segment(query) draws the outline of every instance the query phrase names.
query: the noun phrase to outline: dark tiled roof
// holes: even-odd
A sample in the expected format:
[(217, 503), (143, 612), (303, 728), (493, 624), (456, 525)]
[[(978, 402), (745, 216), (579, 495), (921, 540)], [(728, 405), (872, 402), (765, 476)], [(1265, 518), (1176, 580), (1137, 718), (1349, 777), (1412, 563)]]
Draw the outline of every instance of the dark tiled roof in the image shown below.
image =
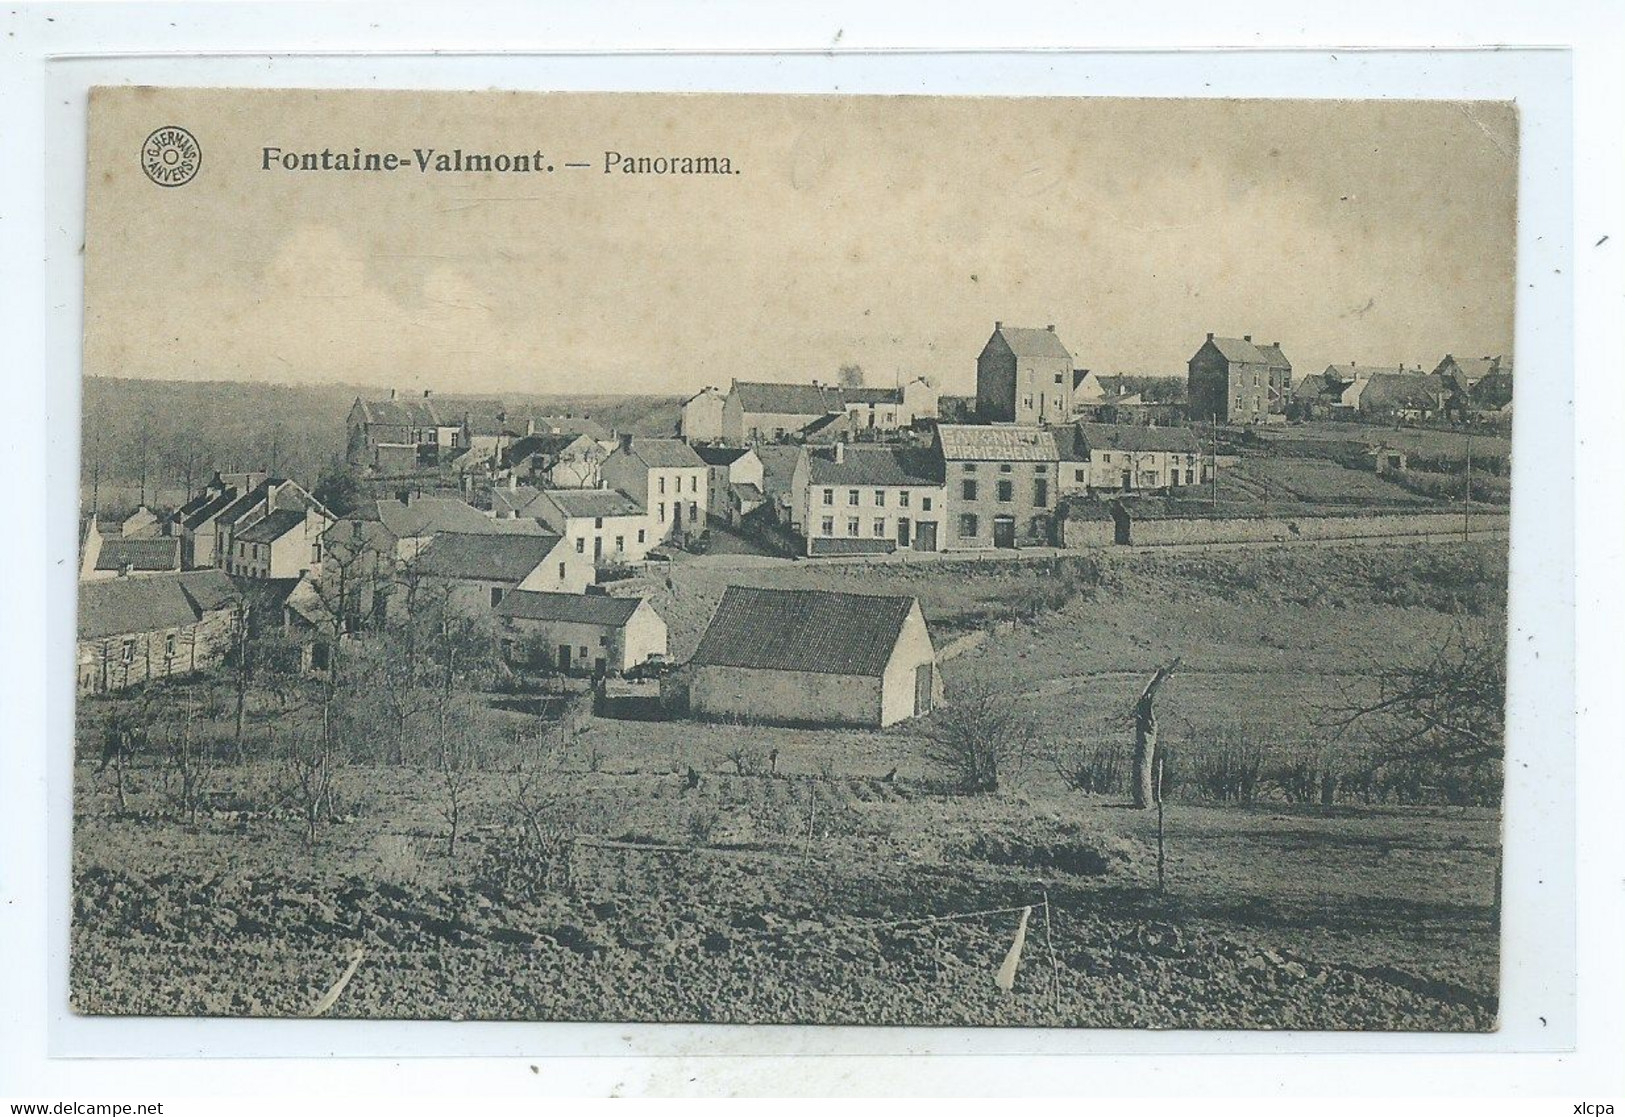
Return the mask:
[(693, 448), (695, 452), (707, 465), (716, 466), (730, 465), (750, 451), (745, 448), (739, 448), (719, 446), (699, 446)]
[(844, 410), (844, 399), (840, 389), (830, 385), (735, 381), (732, 390), (738, 395), (744, 412), (817, 416)]
[(272, 512), (235, 536), (234, 540), (246, 543), (271, 543), (303, 525), (306, 514), (302, 511), (279, 509)]
[(759, 502), (765, 498), (762, 490), (757, 484), (746, 482), (735, 482), (730, 485), (731, 491), (745, 501)]
[(387, 425), (412, 426), (451, 426), (460, 425), (461, 417), (454, 418), (443, 412), (439, 400), (407, 397), (377, 401), (360, 401), (365, 419), (368, 423)]
[(397, 539), (415, 538), (449, 531), (477, 533), (485, 529), (491, 520), (484, 513), (461, 500), (441, 497), (413, 497), (406, 505), (397, 500), (379, 500), (367, 506), (365, 518), (376, 519)]
[(1152, 427), (1134, 424), (1077, 423), (1074, 428), (1085, 447), (1091, 450), (1139, 452), (1163, 452), (1187, 454), (1199, 453), (1202, 447), (1195, 433), (1188, 427)]
[(520, 582), (545, 561), (561, 539), (557, 534), (482, 534), (442, 533), (433, 540), (419, 558), (420, 569), (425, 574), (438, 577), (506, 582)]
[(1390, 407), (1427, 409), (1439, 407), (1448, 390), (1441, 377), (1412, 373), (1408, 374), (1378, 374), (1371, 376), (1360, 398), (1360, 408), (1367, 409)]
[(845, 404), (849, 405), (854, 403), (873, 404), (902, 403), (902, 391), (897, 388), (872, 387), (847, 387), (839, 389)]
[(108, 636), (143, 633), (192, 624), (206, 612), (229, 606), (238, 594), (226, 573), (213, 569), (135, 578), (123, 578), (81, 583), (79, 589), (77, 632), (79, 639), (97, 639)]
[(1290, 371), (1292, 366), (1278, 343), (1272, 343), (1265, 345), (1255, 346), (1272, 368), (1281, 368)]
[(1052, 329), (1013, 327), (1000, 325), (993, 336), (1001, 337), (1018, 358), (1056, 358), (1070, 361), (1072, 356)]
[(794, 471), (801, 455), (804, 451), (800, 446), (759, 446), (755, 452), (763, 464), (765, 490), (770, 493), (788, 493), (792, 483)]
[(1369, 377), (1377, 375), (1416, 375), (1400, 367), (1376, 366), (1361, 366), (1353, 364), (1333, 364), (1328, 366), (1323, 375), (1347, 384), (1359, 378)]
[(727, 589), (690, 662), (699, 665), (843, 675), (879, 676), (884, 672), (915, 599), (911, 597), (870, 595), (816, 590), (767, 589), (733, 586)]
[(595, 447), (596, 443), (588, 436), (578, 433), (553, 433), (549, 432), (527, 436), (517, 439), (508, 450), (510, 461), (517, 462), (525, 460), (537, 454), (556, 456), (584, 438)]
[(1255, 344), (1245, 339), (1215, 336), (1209, 340), (1226, 360), (1233, 363), (1251, 363), (1269, 365), (1269, 359)]
[(240, 494), (235, 487), (227, 487), (224, 491), (217, 493), (202, 493), (185, 506), (179, 514), (184, 528), (192, 529), (208, 522), (220, 512), (237, 500)]
[(942, 424), (938, 426), (939, 445), (945, 458), (955, 460), (994, 461), (1059, 461), (1059, 450), (1051, 432), (1043, 428), (1004, 424), (992, 425), (970, 425)]
[(836, 462), (833, 450), (809, 451), (809, 479), (812, 484), (869, 486), (896, 486), (941, 484), (943, 479), (939, 459), (934, 451), (925, 448), (894, 446), (849, 446), (844, 449), (844, 460)]
[(580, 623), (619, 627), (626, 624), (642, 602), (642, 598), (621, 598), (595, 594), (579, 595), (536, 591), (516, 590), (505, 594), (493, 611), (495, 615), (523, 619)]
[(102, 541), (95, 570), (122, 570), (127, 564), (135, 571), (178, 571), (180, 567), (179, 554), (179, 539), (171, 537), (143, 538), (127, 538), (115, 536)]
[(656, 438), (634, 438), (630, 454), (652, 468), (702, 468), (705, 463), (688, 444), (678, 439)]

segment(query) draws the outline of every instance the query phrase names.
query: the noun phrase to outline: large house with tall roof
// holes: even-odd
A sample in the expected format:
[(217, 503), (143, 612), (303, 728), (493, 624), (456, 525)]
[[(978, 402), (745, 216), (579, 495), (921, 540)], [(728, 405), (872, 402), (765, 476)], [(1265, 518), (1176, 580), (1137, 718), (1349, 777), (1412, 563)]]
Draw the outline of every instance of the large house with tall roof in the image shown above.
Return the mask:
[(764, 589), (730, 585), (725, 592), (696, 649), (679, 676), (687, 687), (690, 712), (700, 717), (770, 722), (885, 727), (929, 712), (942, 698), (942, 682), (931, 637), (917, 598), (812, 590)]
[(996, 321), (994, 330), (977, 359), (977, 413), (983, 420), (1024, 425), (1064, 423), (1072, 417), (1074, 376), (1073, 357), (1051, 325), (1041, 328), (1012, 327)]
[(836, 445), (830, 448), (810, 449), (799, 460), (792, 485), (798, 507), (797, 520), (805, 525), (805, 554), (813, 556), (890, 553), (897, 550), (936, 551), (943, 546), (944, 491), (941, 459), (931, 448), (893, 445)]
[(636, 437), (623, 433), (615, 451), (604, 461), (601, 472), (605, 485), (629, 494), (642, 505), (648, 517), (650, 544), (702, 534), (707, 527), (709, 477), (706, 462), (687, 444), (677, 439)]
[(1054, 431), (1044, 427), (1006, 424), (980, 425), (943, 424), (938, 427), (935, 445), (944, 483), (943, 550), (1011, 548), (1026, 544), (1042, 544), (1050, 541), (1061, 459)]
[(402, 397), (392, 388), (387, 399), (377, 401), (355, 400), (348, 415), (346, 460), (350, 464), (386, 473), (411, 471), (440, 464), (466, 449), (470, 433), (464, 415), (452, 408), (445, 407), (426, 389), (420, 397)]
[(1208, 333), (1205, 341), (1188, 362), (1188, 413), (1192, 422), (1208, 420), (1242, 424), (1267, 422), (1270, 415), (1284, 415), (1291, 388), (1291, 367), (1278, 342), (1263, 345), (1255, 344), (1250, 334), (1236, 339)]

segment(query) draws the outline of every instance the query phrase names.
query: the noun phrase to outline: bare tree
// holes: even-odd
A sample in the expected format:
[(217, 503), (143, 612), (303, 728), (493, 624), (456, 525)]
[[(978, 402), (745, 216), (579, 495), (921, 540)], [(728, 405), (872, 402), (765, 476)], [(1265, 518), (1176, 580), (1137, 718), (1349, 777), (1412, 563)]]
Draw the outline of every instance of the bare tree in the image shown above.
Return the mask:
[(209, 749), (195, 739), (193, 731), (193, 710), (189, 706), (183, 711), (182, 726), (178, 732), (171, 730), (164, 758), (163, 782), (169, 799), (190, 826), (196, 825), (197, 814), (206, 794), (207, 784), (214, 770), (214, 758)]
[(1136, 809), (1146, 809), (1159, 799), (1155, 771), (1158, 754), (1158, 731), (1154, 708), (1156, 694), (1182, 662), (1177, 658), (1170, 663), (1159, 667), (1134, 705), (1135, 746), (1133, 758), (1133, 779), (1132, 786), (1133, 804)]
[(1007, 695), (988, 687), (967, 689), (953, 704), (940, 708), (927, 725), (927, 758), (948, 775), (960, 789), (973, 794), (997, 791), (1001, 776), (1025, 763), (1033, 751), (1038, 737), (1036, 725)]
[(472, 710), (465, 708), (456, 717), (448, 721), (443, 708), (441, 721), (442, 729), (436, 746), (435, 773), (439, 795), (438, 809), (448, 825), (447, 859), (455, 859), (460, 827), (474, 796), (483, 750)]
[(860, 365), (854, 362), (842, 364), (838, 371), (838, 384), (844, 388), (856, 388), (863, 387), (865, 383), (865, 374)]
[(1376, 699), (1346, 701), (1322, 712), (1320, 723), (1340, 736), (1358, 728), (1375, 747), (1377, 766), (1418, 761), (1449, 769), (1469, 769), (1501, 761), (1504, 749), (1506, 689), (1505, 631), (1495, 622), (1468, 627), (1458, 626), (1428, 656), (1379, 671)]

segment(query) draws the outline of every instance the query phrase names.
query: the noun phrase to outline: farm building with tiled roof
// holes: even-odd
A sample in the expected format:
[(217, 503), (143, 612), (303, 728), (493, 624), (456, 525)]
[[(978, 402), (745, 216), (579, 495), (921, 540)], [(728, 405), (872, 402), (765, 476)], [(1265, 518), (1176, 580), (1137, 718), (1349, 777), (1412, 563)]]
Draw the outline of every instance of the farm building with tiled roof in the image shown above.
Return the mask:
[(928, 712), (941, 697), (941, 685), (933, 644), (918, 600), (912, 597), (732, 586), (727, 589), (686, 668), (690, 710), (703, 717), (814, 724), (834, 724), (882, 727)]
[(513, 664), (587, 674), (623, 673), (667, 652), (667, 625), (657, 611), (644, 598), (516, 590), (505, 595), (493, 611), (497, 621), (504, 657)]

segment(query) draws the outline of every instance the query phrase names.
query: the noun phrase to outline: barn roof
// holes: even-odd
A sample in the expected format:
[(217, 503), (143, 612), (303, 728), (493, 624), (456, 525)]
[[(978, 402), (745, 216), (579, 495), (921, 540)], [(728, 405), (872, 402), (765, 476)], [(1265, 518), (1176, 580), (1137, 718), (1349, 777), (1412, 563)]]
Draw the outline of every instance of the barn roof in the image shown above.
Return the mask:
[(176, 571), (180, 570), (179, 551), (180, 540), (174, 537), (130, 538), (113, 536), (103, 539), (94, 569), (118, 571), (128, 565), (134, 571)]
[(1011, 351), (1019, 358), (1055, 358), (1070, 361), (1072, 356), (1052, 328), (1030, 328), (999, 325), (994, 330), (993, 338), (1002, 338)]
[(436, 536), (420, 556), (419, 565), (422, 573), (436, 577), (503, 582), (519, 582), (544, 562), (559, 543), (560, 536), (548, 533), (525, 534), (443, 533)]
[(79, 639), (97, 639), (109, 636), (144, 633), (193, 624), (206, 613), (225, 607), (238, 596), (228, 576), (221, 570), (209, 569), (145, 577), (86, 582), (79, 586), (77, 633)]
[(522, 619), (592, 624), (618, 627), (626, 624), (644, 599), (634, 597), (620, 598), (597, 594), (574, 594), (521, 590), (514, 590), (504, 595), (493, 611), (494, 615)]
[(944, 458), (956, 460), (999, 461), (1059, 461), (1059, 451), (1052, 433), (1040, 427), (1018, 426), (1008, 424), (990, 425), (943, 424), (938, 426), (939, 445)]
[(900, 637), (905, 620), (917, 603), (914, 597), (873, 595), (817, 590), (770, 589), (731, 585), (725, 592), (690, 662), (697, 665), (842, 675), (881, 676)]

